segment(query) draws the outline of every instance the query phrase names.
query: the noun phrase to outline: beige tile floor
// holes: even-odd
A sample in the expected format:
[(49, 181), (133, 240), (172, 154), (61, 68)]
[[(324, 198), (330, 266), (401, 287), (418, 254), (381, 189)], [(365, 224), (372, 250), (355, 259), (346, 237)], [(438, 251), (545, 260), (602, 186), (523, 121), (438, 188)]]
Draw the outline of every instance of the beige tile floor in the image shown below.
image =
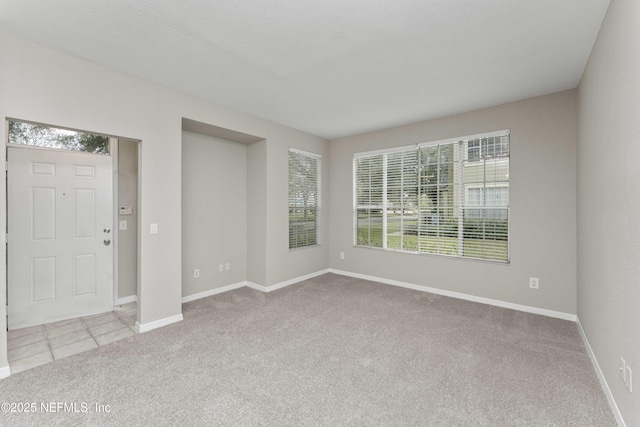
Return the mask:
[(11, 373), (13, 374), (63, 358), (76, 354), (134, 335), (134, 327), (136, 319), (136, 302), (114, 307), (114, 311), (101, 314), (8, 331), (8, 356)]

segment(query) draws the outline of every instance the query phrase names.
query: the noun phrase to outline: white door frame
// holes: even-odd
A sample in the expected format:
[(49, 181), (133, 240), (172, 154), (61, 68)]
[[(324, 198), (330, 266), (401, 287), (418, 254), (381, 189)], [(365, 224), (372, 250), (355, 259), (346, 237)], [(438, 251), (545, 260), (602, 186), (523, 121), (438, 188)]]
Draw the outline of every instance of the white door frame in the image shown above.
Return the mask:
[(118, 157), (119, 140), (116, 138), (109, 138), (110, 143), (109, 144), (110, 154), (112, 157), (112, 184), (113, 194), (112, 198), (113, 220), (112, 234), (113, 238), (113, 303), (115, 307), (118, 303), (118, 251), (119, 240), (118, 209)]
[[(112, 159), (113, 168), (112, 173), (113, 183), (112, 187), (113, 191), (113, 222), (112, 226), (113, 254), (113, 302), (114, 306), (118, 304), (118, 291), (119, 287), (118, 262), (119, 228), (118, 178), (119, 164), (118, 166), (119, 142), (119, 137), (109, 137), (110, 141), (110, 155)], [(140, 208), (141, 200), (141, 149), (142, 141), (137, 139), (131, 138), (132, 141), (136, 141), (137, 145), (137, 199), (135, 220), (137, 224), (137, 229), (136, 260), (137, 270), (135, 300), (139, 304), (140, 275), (141, 245), (140, 246), (142, 236)], [(8, 148), (13, 145), (8, 143), (8, 122), (11, 120), (30, 122), (27, 120), (21, 120), (10, 118), (5, 118), (5, 132), (4, 136), (5, 144), (5, 163), (7, 160)], [(6, 209), (5, 213), (8, 215), (10, 207), (8, 201), (8, 193), (5, 196)], [(9, 285), (6, 281), (5, 295), (8, 296)], [(58, 128), (61, 127), (42, 123), (38, 123), (45, 126), (49, 126)], [(8, 223), (5, 223), (5, 236), (8, 231)], [(8, 243), (5, 238), (5, 248), (8, 253)], [(5, 188), (8, 186), (7, 177), (5, 173)], [(8, 258), (5, 258), (5, 267), (8, 268)]]

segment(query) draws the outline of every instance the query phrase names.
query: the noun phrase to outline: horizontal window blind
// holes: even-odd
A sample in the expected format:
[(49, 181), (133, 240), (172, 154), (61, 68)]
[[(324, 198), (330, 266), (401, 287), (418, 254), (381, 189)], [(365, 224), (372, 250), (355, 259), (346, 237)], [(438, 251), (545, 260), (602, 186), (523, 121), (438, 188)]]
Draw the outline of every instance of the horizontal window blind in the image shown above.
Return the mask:
[(306, 153), (298, 150), (290, 149), (288, 160), (289, 188), (289, 249), (314, 245), (318, 244), (318, 220), (320, 205), (320, 166), (321, 156), (310, 153)]
[(499, 133), (439, 143), (426, 144), (398, 149), (355, 154), (354, 159), (354, 245), (417, 253), (426, 253), (503, 262), (509, 262), (509, 132), (503, 131)]

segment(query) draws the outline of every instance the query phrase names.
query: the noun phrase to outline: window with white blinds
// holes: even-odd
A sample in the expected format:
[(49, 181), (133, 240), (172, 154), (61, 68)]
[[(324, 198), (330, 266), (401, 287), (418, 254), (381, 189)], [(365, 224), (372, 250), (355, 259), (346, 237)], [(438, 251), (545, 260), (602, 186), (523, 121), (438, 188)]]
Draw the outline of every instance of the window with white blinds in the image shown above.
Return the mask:
[(415, 253), (426, 253), (503, 262), (509, 262), (509, 131), (501, 131), (493, 133), (393, 149), (355, 154), (354, 159), (354, 245)]
[(320, 168), (321, 156), (316, 154), (304, 152), (299, 150), (289, 149), (288, 164), (289, 190), (289, 249), (314, 245), (318, 244), (318, 220), (320, 205)]

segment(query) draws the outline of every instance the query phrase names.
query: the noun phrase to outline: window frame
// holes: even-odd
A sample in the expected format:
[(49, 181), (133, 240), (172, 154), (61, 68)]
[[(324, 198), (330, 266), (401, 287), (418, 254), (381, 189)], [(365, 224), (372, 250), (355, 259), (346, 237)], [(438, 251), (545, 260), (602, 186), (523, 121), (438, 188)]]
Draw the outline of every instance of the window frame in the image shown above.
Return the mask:
[[(320, 233), (321, 193), (321, 177), (322, 155), (293, 148), (288, 148), (288, 213), (289, 235), (289, 251), (296, 250), (317, 246), (321, 244)], [(308, 160), (314, 160), (316, 169), (315, 178), (315, 185), (312, 189), (314, 203), (308, 206), (306, 202), (300, 205), (298, 204), (292, 204), (292, 200), (299, 199), (291, 192), (310, 186), (307, 184), (298, 185), (294, 189), (290, 178), (291, 172), (291, 156), (302, 156)], [(296, 211), (313, 211), (314, 215), (313, 224), (311, 229), (305, 229), (304, 233), (312, 232), (314, 236), (313, 240), (301, 243), (297, 231), (300, 221), (292, 221), (292, 214), (297, 213)]]
[[(113, 148), (111, 142), (112, 138), (106, 135), (94, 132), (90, 132), (58, 126), (11, 118), (7, 118), (5, 121), (7, 128), (7, 134), (6, 136), (7, 146), (22, 147), (33, 149), (62, 151), (87, 154), (92, 155), (111, 156)], [(46, 144), (42, 145), (33, 143), (33, 140), (22, 142), (16, 141), (11, 131), (12, 125), (20, 127), (24, 126), (28, 128), (31, 127), (31, 132), (35, 132), (48, 133), (48, 135), (40, 135), (43, 139), (46, 138)], [(88, 142), (86, 138), (95, 138), (103, 140), (101, 145), (95, 145), (93, 152), (83, 149), (82, 144)], [(66, 137), (73, 140), (62, 141)], [(84, 141), (78, 140), (85, 137)], [(102, 147), (103, 152), (97, 147)]]
[[(391, 148), (353, 153), (353, 217), (353, 246), (417, 254), (446, 256), (462, 259), (510, 265), (510, 250), (511, 242), (509, 182), (510, 148), (510, 129)], [(387, 165), (389, 156), (395, 153), (417, 151), (418, 195), (413, 210), (417, 220), (414, 242), (404, 246), (405, 232), (414, 233), (410, 228), (400, 228), (400, 244), (389, 245), (388, 218), (389, 203)], [(379, 165), (377, 172), (381, 177), (378, 191), (382, 199), (375, 205), (363, 205), (358, 198), (365, 192), (372, 192), (370, 175), (369, 184), (359, 188), (359, 180), (367, 180), (360, 169), (365, 158), (383, 164), (381, 173)], [(483, 206), (467, 205), (467, 188), (479, 186), (486, 188), (507, 188), (507, 205), (486, 205), (486, 192), (483, 197)], [(457, 220), (449, 234), (458, 233), (457, 242), (449, 252), (435, 252), (429, 249), (430, 231), (437, 230), (436, 241), (438, 246), (444, 245), (445, 234), (440, 234), (442, 219)], [(471, 162), (468, 158), (469, 141), (479, 141), (491, 137), (494, 145), (500, 143), (500, 156), (485, 156)], [(473, 165), (493, 168), (506, 167), (506, 175), (501, 179), (495, 174), (495, 179), (487, 179), (486, 171), (482, 182), (466, 181), (465, 170)], [(429, 200), (429, 187), (435, 187), (438, 192), (441, 186), (447, 185), (451, 188), (448, 201), (441, 205), (439, 192), (437, 196), (438, 203), (436, 207), (424, 208), (422, 200)], [(421, 168), (435, 165), (438, 171), (437, 181), (427, 185), (422, 183)], [(419, 150), (429, 147), (437, 147), (438, 163), (424, 163)], [(482, 214), (479, 218), (482, 222), (482, 234), (477, 235), (477, 217), (466, 217), (467, 210), (476, 208)], [(452, 148), (451, 160), (440, 160), (442, 146)], [(443, 166), (449, 166), (444, 177), (439, 172)], [(381, 226), (373, 230), (372, 222), (381, 222)], [(359, 227), (359, 221), (368, 221), (366, 225)], [(370, 216), (372, 211), (376, 211), (376, 217)], [(474, 247), (479, 243), (481, 250)], [(375, 233), (376, 241), (371, 238)], [(503, 164), (499, 158), (506, 160)]]
[[(504, 136), (502, 135), (491, 133), (489, 134), (485, 134), (479, 135), (472, 139), (465, 141), (465, 161), (470, 163), (479, 162), (486, 159), (500, 158), (503, 157), (509, 157), (509, 148), (507, 144), (506, 156), (505, 155), (505, 151), (501, 141), (499, 142), (494, 138)], [(500, 145), (497, 149), (498, 143)]]

